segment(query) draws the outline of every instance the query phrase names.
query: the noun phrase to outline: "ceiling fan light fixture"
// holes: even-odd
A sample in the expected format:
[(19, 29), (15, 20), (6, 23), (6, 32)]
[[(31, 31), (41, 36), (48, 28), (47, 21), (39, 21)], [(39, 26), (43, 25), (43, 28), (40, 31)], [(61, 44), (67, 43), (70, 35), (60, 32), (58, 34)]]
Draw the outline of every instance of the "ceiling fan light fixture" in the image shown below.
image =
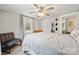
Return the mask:
[[(36, 11), (38, 15), (37, 14), (38, 17), (45, 16), (49, 16), (49, 12), (55, 8), (51, 6), (48, 7), (47, 5), (47, 7), (36, 4), (32, 4), (36, 7)], [(36, 12), (32, 12), (30, 13), (34, 13)]]
[(45, 16), (45, 14), (41, 12), (39, 12), (38, 15), (41, 16)]

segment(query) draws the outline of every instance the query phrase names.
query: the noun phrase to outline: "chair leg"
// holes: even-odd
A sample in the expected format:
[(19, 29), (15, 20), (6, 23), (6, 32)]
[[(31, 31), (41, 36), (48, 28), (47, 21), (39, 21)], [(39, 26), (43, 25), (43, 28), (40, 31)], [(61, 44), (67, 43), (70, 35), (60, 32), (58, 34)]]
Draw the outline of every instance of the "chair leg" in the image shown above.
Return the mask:
[(8, 51), (2, 51), (5, 53), (10, 54), (10, 50), (6, 50)]
[(10, 53), (10, 51), (9, 49), (7, 53), (11, 54)]

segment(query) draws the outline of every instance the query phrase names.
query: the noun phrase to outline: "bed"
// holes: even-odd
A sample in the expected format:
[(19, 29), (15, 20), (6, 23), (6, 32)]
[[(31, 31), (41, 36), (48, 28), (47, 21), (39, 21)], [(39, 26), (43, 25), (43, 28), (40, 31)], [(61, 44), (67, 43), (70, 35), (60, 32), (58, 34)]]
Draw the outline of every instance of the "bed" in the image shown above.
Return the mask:
[(28, 51), (28, 54), (35, 55), (65, 55), (78, 54), (77, 48), (78, 49), (77, 45), (78, 45), (77, 41), (73, 39), (70, 35), (66, 34), (50, 33), (47, 33), (41, 32), (39, 33), (35, 33), (27, 34), (24, 39), (22, 45), (23, 51)]

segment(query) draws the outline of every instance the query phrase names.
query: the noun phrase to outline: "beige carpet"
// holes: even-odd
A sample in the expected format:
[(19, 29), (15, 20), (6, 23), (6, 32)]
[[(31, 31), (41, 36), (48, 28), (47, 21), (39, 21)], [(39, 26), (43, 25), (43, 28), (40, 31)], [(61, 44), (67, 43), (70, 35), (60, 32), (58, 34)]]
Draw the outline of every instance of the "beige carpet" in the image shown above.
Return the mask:
[(26, 54), (22, 51), (22, 47), (21, 46), (17, 46), (11, 49), (11, 53), (9, 54), (3, 54), (6, 55), (28, 55)]

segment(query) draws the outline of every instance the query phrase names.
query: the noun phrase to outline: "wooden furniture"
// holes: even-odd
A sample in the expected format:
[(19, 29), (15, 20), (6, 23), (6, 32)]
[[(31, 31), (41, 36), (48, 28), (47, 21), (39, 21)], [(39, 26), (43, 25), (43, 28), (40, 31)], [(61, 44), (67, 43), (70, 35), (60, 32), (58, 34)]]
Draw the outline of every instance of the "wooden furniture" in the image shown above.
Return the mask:
[(43, 32), (43, 30), (34, 30), (34, 32)]
[(0, 34), (1, 46), (2, 52), (10, 53), (11, 48), (12, 48), (17, 45), (18, 42), (20, 46), (22, 42), (20, 38), (15, 38), (15, 37), (13, 32), (8, 32), (10, 33), (4, 33)]

